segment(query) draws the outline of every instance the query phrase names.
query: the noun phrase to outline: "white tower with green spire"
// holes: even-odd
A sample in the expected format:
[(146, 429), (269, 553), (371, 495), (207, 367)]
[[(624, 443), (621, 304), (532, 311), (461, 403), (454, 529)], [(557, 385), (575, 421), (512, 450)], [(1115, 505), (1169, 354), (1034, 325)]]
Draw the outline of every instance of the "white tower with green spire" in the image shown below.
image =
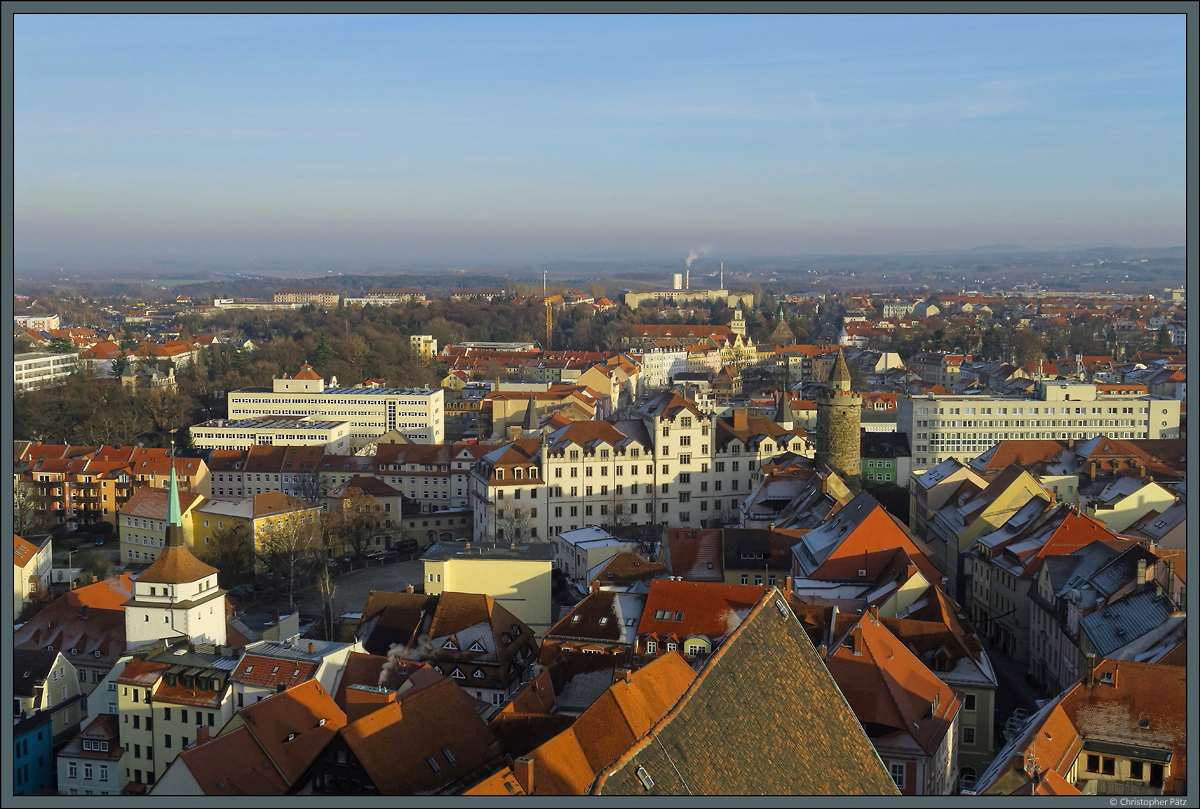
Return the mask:
[(198, 559), (187, 546), (184, 536), (176, 473), (172, 457), (169, 488), (162, 499), (163, 514), (168, 524), (163, 549), (147, 569), (133, 578), (133, 597), (125, 603), (126, 647), (131, 648), (162, 639), (177, 640), (185, 638), (196, 643), (225, 644), (227, 639), (226, 606), (225, 592), (217, 584), (217, 570)]

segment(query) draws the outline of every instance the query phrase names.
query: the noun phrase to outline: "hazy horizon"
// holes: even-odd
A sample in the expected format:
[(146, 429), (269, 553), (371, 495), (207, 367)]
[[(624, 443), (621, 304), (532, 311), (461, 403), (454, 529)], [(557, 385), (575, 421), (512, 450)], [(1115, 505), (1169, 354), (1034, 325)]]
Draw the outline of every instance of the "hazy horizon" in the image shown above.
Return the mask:
[(14, 16), (14, 257), (20, 267), (123, 262), (347, 262), (439, 265), (587, 260), (660, 261), (709, 248), (701, 263), (752, 256), (935, 253), (1004, 243), (1038, 251), (1093, 244), (1165, 249), (1186, 244), (1185, 16), (1160, 14), (944, 15), (18, 15)]

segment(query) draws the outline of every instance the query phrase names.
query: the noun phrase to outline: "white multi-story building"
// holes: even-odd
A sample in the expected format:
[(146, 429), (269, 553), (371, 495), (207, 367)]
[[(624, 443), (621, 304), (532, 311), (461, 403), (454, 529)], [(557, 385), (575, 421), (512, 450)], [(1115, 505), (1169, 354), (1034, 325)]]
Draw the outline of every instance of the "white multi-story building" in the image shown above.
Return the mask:
[(35, 331), (44, 331), (60, 328), (60, 317), (56, 314), (28, 314), (24, 315), (14, 315), (14, 326), (17, 328), (27, 329)]
[(1180, 434), (1180, 401), (1148, 395), (1104, 393), (1094, 384), (1055, 380), (1039, 380), (1031, 397), (1007, 397), (944, 395), (904, 396), (897, 399), (897, 431), (908, 434), (915, 471), (927, 469), (951, 457), (966, 462), (982, 453), (999, 441), (1010, 439), (1081, 440), (1103, 434), (1113, 438), (1139, 439), (1178, 438)]
[(664, 391), (634, 412), (635, 418), (615, 421), (577, 421), (548, 434), (521, 438), (486, 453), (469, 475), (469, 496), (474, 518), (475, 539), (513, 541), (509, 531), (544, 539), (589, 525), (667, 524), (687, 528), (716, 527), (738, 519), (740, 502), (753, 490), (754, 476), (762, 462), (780, 453), (793, 452), (811, 457), (814, 451), (801, 432), (739, 410), (728, 419), (714, 418), (674, 391)]
[(349, 453), (351, 423), (343, 420), (326, 420), (320, 417), (308, 416), (300, 418), (288, 417), (266, 417), (237, 419), (215, 419), (195, 425), (189, 432), (196, 448), (215, 449), (243, 449), (262, 444), (278, 446), (322, 446), (326, 451), (338, 454)]
[(61, 382), (80, 369), (80, 356), (78, 352), (57, 353), (39, 352), (28, 352), (15, 355), (13, 360), (14, 388), (19, 391), (30, 390)]
[(443, 390), (439, 389), (403, 389), (364, 387), (340, 388), (326, 385), (324, 380), (306, 363), (295, 376), (273, 380), (273, 388), (248, 388), (229, 392), (227, 396), (227, 415), (230, 420), (276, 416), (308, 417), (349, 422), (351, 447), (356, 449), (366, 446), (393, 429), (414, 443), (441, 444), (444, 438)]

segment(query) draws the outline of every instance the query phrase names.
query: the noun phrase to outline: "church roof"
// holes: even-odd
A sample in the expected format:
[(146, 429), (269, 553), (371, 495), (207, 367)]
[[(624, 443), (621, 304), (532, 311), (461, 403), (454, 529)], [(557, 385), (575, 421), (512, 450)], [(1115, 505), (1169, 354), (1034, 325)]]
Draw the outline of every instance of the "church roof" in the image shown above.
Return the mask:
[(175, 584), (192, 582), (218, 573), (217, 569), (203, 562), (195, 556), (193, 552), (184, 545), (175, 545), (167, 544), (155, 560), (136, 580), (140, 582), (168, 583)]

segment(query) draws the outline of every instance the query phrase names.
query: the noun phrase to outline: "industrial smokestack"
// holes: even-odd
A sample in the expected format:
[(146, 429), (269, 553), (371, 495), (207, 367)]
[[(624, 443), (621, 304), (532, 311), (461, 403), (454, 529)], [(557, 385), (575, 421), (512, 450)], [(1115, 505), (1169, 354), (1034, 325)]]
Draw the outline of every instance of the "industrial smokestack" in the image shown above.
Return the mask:
[(685, 270), (685, 274), (684, 287), (685, 290), (690, 289), (690, 267)]

